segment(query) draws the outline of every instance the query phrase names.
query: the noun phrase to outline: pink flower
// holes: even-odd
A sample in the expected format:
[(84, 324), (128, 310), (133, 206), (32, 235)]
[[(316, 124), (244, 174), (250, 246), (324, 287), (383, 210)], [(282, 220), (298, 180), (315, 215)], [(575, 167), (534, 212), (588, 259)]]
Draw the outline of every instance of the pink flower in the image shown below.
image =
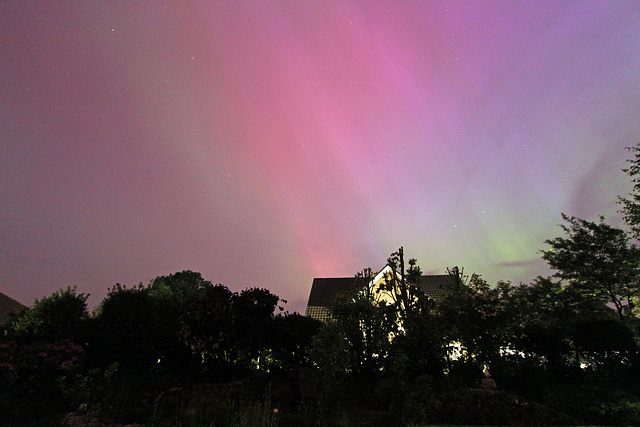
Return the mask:
[(69, 365), (79, 360), (76, 356), (72, 356), (69, 360), (64, 361), (63, 364), (65, 366)]

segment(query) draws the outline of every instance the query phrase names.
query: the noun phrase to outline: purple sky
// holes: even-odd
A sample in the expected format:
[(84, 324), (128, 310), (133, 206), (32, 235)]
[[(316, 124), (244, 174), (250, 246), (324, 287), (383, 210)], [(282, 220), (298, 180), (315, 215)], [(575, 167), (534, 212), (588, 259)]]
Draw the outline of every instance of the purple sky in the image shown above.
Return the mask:
[(624, 148), (640, 142), (640, 3), (635, 1), (452, 1), (378, 1), (70, 2), (12, 1), (0, 3), (0, 291), (26, 304), (69, 285), (91, 295), (89, 305), (96, 306), (116, 282), (131, 285), (185, 269), (201, 272), (205, 278), (237, 290), (252, 286), (264, 287), (289, 301), (288, 310), (304, 311), (313, 277), (351, 276), (364, 267), (382, 268), (389, 254), (402, 245), (427, 273), (440, 273), (457, 264), (490, 280), (528, 281), (549, 272), (536, 251), (545, 247), (543, 240), (560, 235), (561, 212), (593, 220), (600, 214), (619, 224), (615, 197), (631, 190), (627, 177), (620, 171), (628, 155)]

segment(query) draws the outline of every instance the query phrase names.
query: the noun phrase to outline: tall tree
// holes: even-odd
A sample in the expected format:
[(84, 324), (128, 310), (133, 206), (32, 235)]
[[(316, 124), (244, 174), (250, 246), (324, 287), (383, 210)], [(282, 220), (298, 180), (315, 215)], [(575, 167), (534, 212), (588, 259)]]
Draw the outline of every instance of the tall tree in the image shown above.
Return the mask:
[(161, 352), (158, 345), (158, 338), (161, 334), (159, 328), (158, 321), (159, 317), (155, 306), (147, 288), (141, 284), (136, 287), (128, 287), (117, 284), (109, 289), (106, 297), (97, 308), (94, 314), (96, 322), (96, 341), (93, 348), (97, 364), (106, 365), (113, 362), (117, 362), (121, 370), (142, 372), (154, 367), (161, 356)]
[(372, 285), (373, 275), (371, 269), (367, 268), (356, 274), (355, 281), (356, 286), (352, 293), (341, 295), (336, 298), (334, 309), (334, 315), (340, 328), (348, 340), (351, 359), (354, 371), (371, 373), (380, 369), (388, 352), (391, 334), (397, 331), (397, 314), (393, 305), (388, 305), (384, 299), (378, 299)]
[(355, 289), (352, 293), (339, 296), (334, 304), (334, 315), (349, 344), (352, 368), (354, 372), (370, 376), (390, 366), (398, 373), (413, 371), (433, 374), (441, 372), (442, 360), (442, 345), (435, 315), (434, 302), (429, 299), (420, 287), (421, 271), (415, 259), (411, 259), (405, 269), (403, 247), (388, 258), (388, 268), (381, 280), (376, 281), (371, 269), (365, 269), (356, 275)]
[(544, 241), (552, 247), (542, 252), (542, 256), (556, 272), (555, 276), (564, 280), (584, 297), (612, 303), (621, 319), (632, 316), (635, 311), (634, 301), (640, 294), (640, 252), (636, 246), (629, 243), (629, 238), (624, 230), (606, 224), (603, 217), (596, 223), (562, 214), (566, 224), (561, 225), (567, 237), (558, 237)]
[(392, 299), (400, 321), (405, 322), (413, 316), (419, 314), (421, 308), (425, 305), (427, 298), (423, 291), (420, 288), (420, 280), (422, 273), (416, 259), (411, 258), (408, 262), (409, 266), (405, 271), (404, 251), (402, 246), (398, 251), (394, 253), (388, 258), (387, 263), (390, 268), (390, 272), (385, 275), (381, 288)]
[(295, 313), (278, 314), (273, 320), (273, 327), (274, 337), (271, 350), (274, 361), (274, 364), (280, 369), (287, 371), (294, 371), (301, 367), (308, 367), (313, 365), (309, 353), (311, 347), (315, 336), (318, 332), (323, 324), (321, 321)]
[(156, 346), (160, 353), (161, 366), (165, 367), (177, 372), (182, 371), (191, 363), (191, 352), (179, 338), (181, 325), (180, 319), (191, 304), (203, 297), (206, 287), (210, 285), (209, 281), (205, 280), (199, 272), (186, 270), (166, 276), (159, 276), (152, 280), (148, 287), (148, 293), (154, 307), (155, 322), (158, 333), (156, 337)]
[(633, 184), (633, 189), (628, 198), (618, 196), (619, 202), (622, 206), (621, 212), (623, 213), (625, 221), (630, 228), (636, 240), (640, 240), (640, 142), (635, 147), (627, 147), (627, 150), (633, 154), (633, 158), (627, 160), (630, 166), (622, 170), (628, 174)]
[(481, 367), (485, 364), (489, 364), (499, 358), (501, 349), (508, 347), (513, 341), (515, 318), (519, 308), (514, 302), (515, 287), (509, 282), (498, 282), (497, 286), (491, 287), (479, 274), (473, 274), (469, 277), (465, 276), (463, 271), (455, 268), (448, 270), (452, 278), (453, 286), (447, 290), (447, 296), (439, 304), (439, 312), (443, 326), (443, 334), (447, 343), (460, 343), (463, 358), (477, 363)]
[(266, 289), (258, 288), (248, 288), (238, 293), (234, 293), (231, 299), (232, 320), (235, 360), (236, 364), (246, 366), (260, 357), (262, 351), (272, 347), (273, 335), (273, 320), (280, 298)]
[(201, 297), (206, 287), (212, 283), (202, 278), (201, 273), (186, 270), (166, 276), (159, 276), (152, 280), (149, 285), (149, 292), (152, 297), (157, 300), (166, 302), (175, 309), (182, 309), (190, 302)]
[(182, 340), (193, 352), (198, 354), (206, 364), (224, 365), (232, 362), (230, 352), (232, 345), (232, 313), (231, 302), (233, 294), (226, 286), (219, 284), (215, 285), (206, 285), (202, 297), (190, 303), (180, 319), (180, 336)]

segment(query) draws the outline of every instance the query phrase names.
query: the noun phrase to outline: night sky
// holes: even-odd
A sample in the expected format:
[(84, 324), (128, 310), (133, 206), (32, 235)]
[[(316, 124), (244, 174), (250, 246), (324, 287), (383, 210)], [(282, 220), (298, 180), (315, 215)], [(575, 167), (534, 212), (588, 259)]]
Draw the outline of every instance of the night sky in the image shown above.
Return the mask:
[(640, 142), (640, 2), (634, 1), (424, 1), (260, 1), (235, 2), (82, 1), (78, 2), (5, 1), (0, 3), (0, 291), (25, 304), (71, 285), (90, 295), (89, 306), (96, 306), (115, 283), (133, 285), (188, 268), (235, 291), (254, 286), (263, 287), (288, 300), (287, 310), (304, 312), (313, 277), (352, 276), (363, 267), (382, 268), (391, 252), (404, 245), (406, 256), (416, 258), (425, 273), (441, 274), (456, 264), (489, 280), (529, 281), (550, 273), (538, 253), (547, 238), (558, 236), (562, 212), (594, 221), (600, 213), (616, 225), (620, 222), (616, 197), (631, 191), (628, 177), (621, 171), (629, 154), (624, 148)]

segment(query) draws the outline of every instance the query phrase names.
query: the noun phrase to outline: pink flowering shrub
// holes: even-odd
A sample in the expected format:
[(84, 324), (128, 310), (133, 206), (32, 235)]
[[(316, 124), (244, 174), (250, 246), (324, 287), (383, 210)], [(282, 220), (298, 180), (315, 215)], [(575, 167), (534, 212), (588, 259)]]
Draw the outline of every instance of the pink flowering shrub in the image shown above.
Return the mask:
[(35, 344), (26, 344), (13, 341), (0, 342), (0, 413), (8, 414), (8, 419), (16, 422), (42, 419), (65, 410), (76, 402), (79, 384), (82, 380), (81, 371), (83, 367), (84, 351), (82, 346), (68, 340), (60, 342)]

